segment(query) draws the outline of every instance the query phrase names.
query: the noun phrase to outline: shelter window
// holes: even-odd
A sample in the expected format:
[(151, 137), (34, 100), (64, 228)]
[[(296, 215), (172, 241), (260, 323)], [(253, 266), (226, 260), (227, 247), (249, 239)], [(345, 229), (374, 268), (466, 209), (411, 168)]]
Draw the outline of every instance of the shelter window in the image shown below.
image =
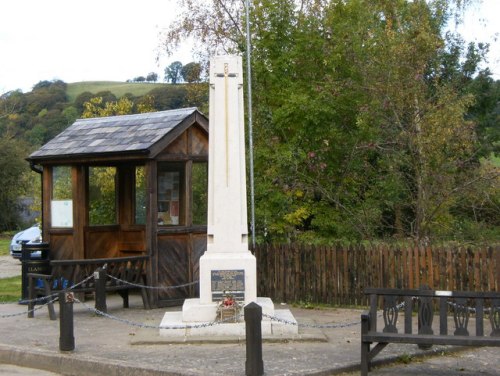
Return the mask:
[(51, 227), (58, 227), (69, 228), (73, 227), (73, 209), (72, 190), (71, 167), (67, 166), (56, 166), (52, 168), (52, 186), (51, 209)]
[(159, 165), (158, 176), (158, 225), (180, 225), (184, 224), (183, 211), (184, 207), (183, 182), (184, 177), (183, 166), (178, 166), (164, 163)]
[(145, 166), (137, 166), (135, 170), (135, 218), (134, 220), (135, 224), (142, 225), (146, 224), (146, 191)]
[(89, 167), (89, 225), (109, 225), (117, 223), (116, 206), (116, 167)]
[(193, 225), (207, 225), (208, 195), (208, 162), (199, 162), (197, 163), (193, 163), (192, 168), (192, 183), (193, 205)]

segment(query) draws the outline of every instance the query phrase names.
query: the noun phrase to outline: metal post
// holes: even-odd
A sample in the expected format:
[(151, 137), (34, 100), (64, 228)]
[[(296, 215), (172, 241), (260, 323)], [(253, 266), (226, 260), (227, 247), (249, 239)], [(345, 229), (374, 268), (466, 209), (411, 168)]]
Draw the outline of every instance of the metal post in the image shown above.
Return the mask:
[(251, 220), (252, 242), (253, 249), (255, 247), (255, 204), (254, 181), (253, 149), (253, 128), (252, 105), (252, 96), (251, 73), (251, 47), (250, 24), (250, 13), (249, 6), (250, 8), (249, 0), (246, 0), (246, 34), (247, 78), (247, 85), (248, 91), (247, 95), (248, 103), (248, 131), (249, 153), (250, 184), (251, 202)]
[(105, 268), (100, 268), (94, 272), (95, 288), (95, 309), (100, 311), (107, 314), (106, 293), (106, 280), (107, 274)]
[(60, 310), (60, 332), (59, 347), (60, 351), (73, 351), (75, 347), (74, 333), (73, 322), (73, 309), (74, 293), (61, 292), (57, 295), (59, 296)]
[(264, 366), (262, 356), (262, 331), (261, 327), (262, 315), (262, 308), (254, 302), (252, 302), (244, 307), (244, 314), (246, 330), (246, 359), (245, 370), (247, 376), (260, 376), (264, 374)]

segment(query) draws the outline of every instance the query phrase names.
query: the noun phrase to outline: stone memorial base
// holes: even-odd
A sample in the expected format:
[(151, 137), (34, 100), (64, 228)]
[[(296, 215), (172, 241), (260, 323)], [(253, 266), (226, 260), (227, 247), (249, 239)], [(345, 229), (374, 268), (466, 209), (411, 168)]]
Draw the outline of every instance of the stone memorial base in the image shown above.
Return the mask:
[[(237, 289), (241, 293), (241, 297), (245, 305), (257, 299), (256, 261), (255, 256), (249, 251), (231, 253), (225, 252), (205, 252), (201, 257), (199, 262), (200, 278), (199, 289), (200, 287), (200, 298), (201, 306), (209, 305), (222, 299), (224, 291), (228, 290), (232, 295), (238, 295)], [(220, 276), (226, 272), (233, 274), (227, 276), (227, 281), (214, 281), (215, 276)], [(206, 317), (201, 318), (197, 321), (207, 321)], [(229, 283), (230, 286), (225, 285)]]
[[(200, 304), (200, 299), (187, 299), (184, 304), (182, 311), (174, 312), (166, 312), (162, 320), (160, 325), (169, 329), (160, 329), (160, 336), (167, 338), (176, 340), (183, 339), (188, 340), (203, 337), (230, 338), (245, 338), (245, 333), (244, 310), (241, 308), (241, 316), (238, 322), (225, 322), (208, 325), (215, 322), (217, 318), (217, 303), (205, 304)], [(262, 337), (293, 338), (298, 336), (298, 326), (274, 321), (267, 317), (263, 317), (262, 322)], [(255, 302), (261, 306), (263, 315), (267, 315), (279, 318), (288, 322), (297, 323), (290, 310), (286, 309), (275, 310), (273, 302), (270, 298), (257, 298)], [(173, 327), (181, 327), (178, 329), (170, 329)], [(195, 326), (188, 328), (184, 328), (187, 326)]]

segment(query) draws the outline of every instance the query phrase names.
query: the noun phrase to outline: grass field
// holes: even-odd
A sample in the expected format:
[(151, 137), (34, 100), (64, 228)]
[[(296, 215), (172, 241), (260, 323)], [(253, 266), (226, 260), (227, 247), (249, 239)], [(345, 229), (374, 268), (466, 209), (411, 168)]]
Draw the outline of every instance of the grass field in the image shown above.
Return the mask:
[(156, 87), (168, 85), (164, 83), (133, 83), (109, 81), (85, 81), (83, 82), (68, 83), (66, 92), (69, 100), (72, 103), (78, 95), (87, 91), (95, 94), (101, 91), (110, 91), (118, 98), (122, 97), (125, 93), (130, 93), (136, 96), (144, 95)]
[(13, 235), (9, 234), (0, 234), (0, 256), (4, 256), (9, 255), (9, 246)]
[[(0, 279), (0, 302), (15, 302), (19, 300), (21, 296), (21, 276), (15, 276), (17, 277), (6, 278)], [(9, 255), (9, 247), (12, 237), (14, 233), (8, 232), (0, 234), (0, 256), (5, 256)]]
[(12, 277), (8, 278), (0, 279), (0, 302), (14, 302), (18, 301), (21, 297), (21, 287), (22, 283), (21, 276)]

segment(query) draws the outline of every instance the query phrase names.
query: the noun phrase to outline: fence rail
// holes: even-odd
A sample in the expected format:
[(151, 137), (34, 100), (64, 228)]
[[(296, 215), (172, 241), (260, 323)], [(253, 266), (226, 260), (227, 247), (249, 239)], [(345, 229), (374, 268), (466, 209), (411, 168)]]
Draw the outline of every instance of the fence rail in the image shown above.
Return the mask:
[(500, 247), (469, 248), (417, 247), (397, 247), (381, 246), (321, 247), (294, 245), (267, 245), (255, 247), (258, 269), (258, 291), (260, 296), (267, 296), (276, 301), (287, 302), (307, 302), (346, 305), (368, 305), (362, 290), (367, 287), (413, 289), (426, 285), (435, 290), (488, 291), (500, 291)]

